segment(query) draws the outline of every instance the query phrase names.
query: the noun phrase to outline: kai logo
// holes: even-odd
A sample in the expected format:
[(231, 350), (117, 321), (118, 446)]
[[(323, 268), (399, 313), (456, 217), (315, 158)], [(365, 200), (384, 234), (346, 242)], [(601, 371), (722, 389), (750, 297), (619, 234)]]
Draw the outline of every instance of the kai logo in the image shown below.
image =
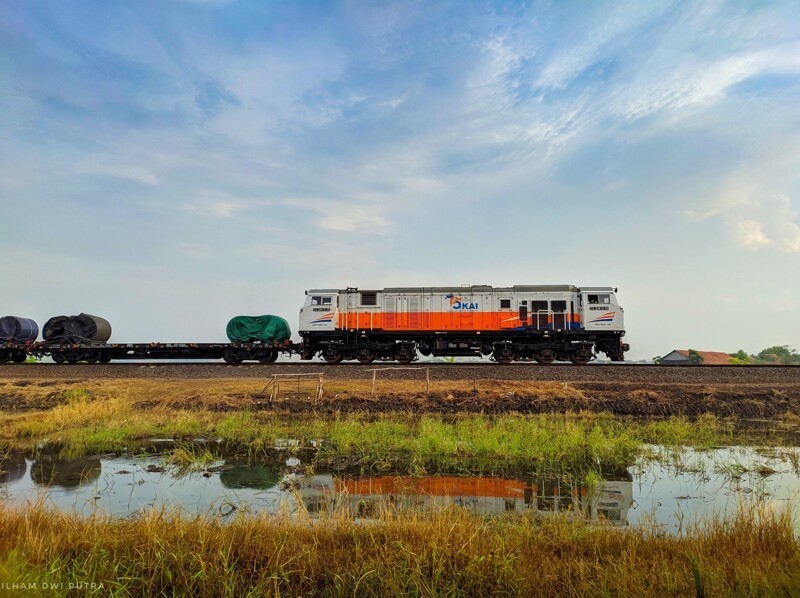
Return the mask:
[(465, 302), (461, 296), (457, 296), (453, 294), (449, 294), (445, 297), (449, 299), (450, 307), (454, 310), (478, 310), (478, 302)]

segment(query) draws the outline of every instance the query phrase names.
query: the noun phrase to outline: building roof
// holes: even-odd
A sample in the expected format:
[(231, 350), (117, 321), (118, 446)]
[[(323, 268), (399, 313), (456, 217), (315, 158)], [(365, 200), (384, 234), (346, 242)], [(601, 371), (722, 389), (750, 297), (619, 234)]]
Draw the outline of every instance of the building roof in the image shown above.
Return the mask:
[[(723, 352), (703, 351), (695, 351), (703, 359), (703, 364), (712, 365), (731, 365), (731, 355)], [(689, 350), (676, 350), (674, 351), (688, 358), (689, 356)]]

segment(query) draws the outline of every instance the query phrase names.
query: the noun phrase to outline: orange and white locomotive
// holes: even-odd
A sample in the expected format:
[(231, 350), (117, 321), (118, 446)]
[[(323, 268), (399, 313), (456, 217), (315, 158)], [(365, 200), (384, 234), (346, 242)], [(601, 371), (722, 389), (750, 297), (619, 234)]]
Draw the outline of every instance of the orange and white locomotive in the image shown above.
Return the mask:
[(309, 360), (318, 354), (330, 364), (352, 359), (367, 364), (378, 358), (407, 363), (415, 359), (418, 352), (425, 356), (492, 356), (498, 363), (508, 363), (518, 360), (534, 360), (538, 362), (569, 361), (579, 364), (589, 363), (597, 353), (604, 353), (613, 361), (622, 361), (629, 346), (621, 341), (625, 333), (623, 309), (616, 300), (616, 289), (609, 287), (577, 287), (572, 285), (495, 287), (477, 285), (462, 287), (424, 287), (363, 290), (348, 288), (343, 290), (319, 289), (307, 291), (305, 304), (300, 311), (300, 334), (303, 339), (302, 357)]

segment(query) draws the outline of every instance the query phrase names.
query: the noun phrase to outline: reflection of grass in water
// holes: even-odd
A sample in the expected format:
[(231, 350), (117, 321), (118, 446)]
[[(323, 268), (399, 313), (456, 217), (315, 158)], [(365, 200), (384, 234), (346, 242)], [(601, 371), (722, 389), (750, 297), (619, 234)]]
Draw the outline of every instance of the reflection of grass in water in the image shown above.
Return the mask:
[[(648, 455), (639, 457), (630, 471), (639, 477), (645, 475), (652, 463), (656, 462), (666, 469), (666, 475), (670, 478), (682, 477), (687, 483), (700, 485), (708, 483), (714, 478), (726, 488), (725, 492), (739, 493), (750, 496), (757, 501), (772, 501), (774, 489), (770, 485), (770, 477), (779, 474), (787, 474), (800, 475), (800, 471), (795, 467), (800, 449), (793, 447), (774, 448), (770, 449), (743, 447), (727, 447), (716, 450), (699, 450), (687, 447), (648, 447)], [(798, 494), (791, 494), (791, 501), (797, 500)]]
[(174, 473), (177, 477), (203, 470), (219, 459), (219, 457), (214, 455), (208, 448), (189, 443), (183, 443), (174, 448), (165, 455), (165, 462), (178, 468)]
[[(800, 584), (800, 546), (794, 534), (792, 514), (763, 508), (741, 509), (728, 521), (711, 521), (676, 537), (665, 535), (655, 528), (633, 531), (569, 521), (557, 516), (539, 523), (528, 516), (483, 517), (455, 508), (424, 514), (400, 514), (377, 510), (375, 524), (356, 524), (339, 510), (318, 509), (312, 525), (308, 516), (242, 517), (219, 510), (226, 523), (202, 517), (189, 518), (169, 510), (150, 510), (133, 520), (113, 520), (97, 515), (87, 519), (47, 510), (40, 505), (24, 510), (0, 509), (0, 570), (14, 582), (90, 580), (116, 592), (135, 595), (188, 594), (200, 596), (251, 595), (353, 595), (450, 594), (479, 595), (695, 595), (701, 587), (707, 595), (792, 595)], [(80, 550), (75, 550), (75, 539), (80, 538)]]

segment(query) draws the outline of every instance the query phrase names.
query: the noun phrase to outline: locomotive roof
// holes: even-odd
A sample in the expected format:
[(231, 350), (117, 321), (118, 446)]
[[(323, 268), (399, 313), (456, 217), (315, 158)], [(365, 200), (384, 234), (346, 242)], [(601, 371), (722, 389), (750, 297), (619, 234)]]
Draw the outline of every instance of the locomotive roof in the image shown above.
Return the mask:
[[(578, 287), (571, 285), (516, 285), (512, 287), (493, 287), (489, 285), (467, 285), (463, 286), (433, 287), (392, 287), (381, 289), (364, 289), (352, 288), (336, 290), (332, 289), (312, 289), (306, 293), (343, 293), (354, 292), (415, 293), (466, 293), (517, 292), (576, 292)], [(605, 287), (591, 287), (590, 290), (613, 290)]]

